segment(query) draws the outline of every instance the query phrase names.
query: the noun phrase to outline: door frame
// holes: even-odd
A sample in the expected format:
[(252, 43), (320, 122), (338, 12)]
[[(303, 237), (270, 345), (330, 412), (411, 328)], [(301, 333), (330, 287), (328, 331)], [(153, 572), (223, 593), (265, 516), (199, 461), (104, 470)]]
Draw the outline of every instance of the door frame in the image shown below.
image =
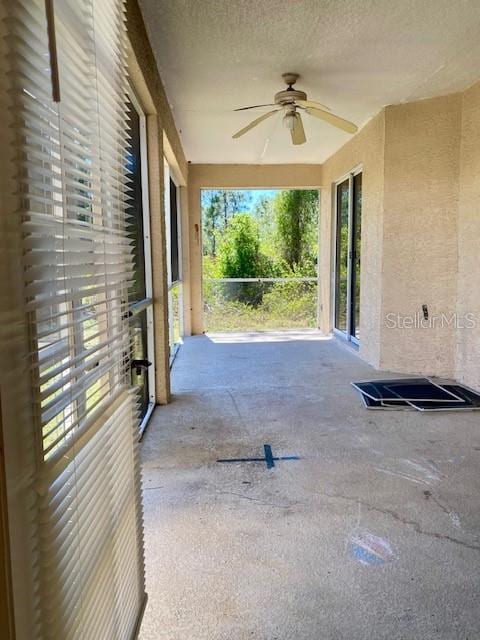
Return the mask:
[[(333, 223), (332, 244), (333, 248), (332, 295), (332, 317), (331, 319), (334, 335), (353, 344), (355, 347), (359, 347), (360, 343), (359, 339), (352, 333), (352, 272), (353, 250), (352, 252), (354, 226), (353, 222), (354, 210), (354, 178), (359, 174), (363, 173), (363, 165), (359, 164), (333, 183), (332, 195), (333, 203)], [(335, 326), (336, 318), (337, 292), (337, 250), (338, 228), (338, 203), (337, 192), (338, 186), (348, 180), (349, 197), (348, 206), (348, 247), (347, 280), (346, 331), (343, 331)], [(356, 277), (361, 277), (359, 272)]]
[(137, 303), (138, 311), (146, 310), (147, 326), (147, 359), (152, 363), (148, 372), (148, 391), (149, 401), (147, 410), (139, 425), (139, 433), (141, 438), (155, 407), (156, 400), (155, 389), (155, 344), (153, 302), (153, 281), (152, 262), (150, 216), (149, 193), (149, 175), (146, 114), (136, 94), (134, 87), (129, 82), (127, 94), (139, 117), (140, 141), (140, 153), (142, 188), (143, 237), (145, 270), (145, 283), (146, 295), (145, 304)]
[[(164, 177), (165, 225), (167, 264), (167, 295), (168, 317), (169, 341), (169, 363), (171, 367), (179, 349), (183, 341), (184, 329), (183, 277), (183, 255), (181, 201), (180, 192), (181, 188), (180, 183), (175, 170), (170, 164), (166, 156), (164, 156)], [(171, 242), (171, 181), (175, 185), (177, 226), (178, 277), (178, 280), (172, 281), (171, 258), (172, 247)], [(173, 343), (172, 333), (174, 324), (173, 315), (173, 308), (171, 302), (172, 297), (171, 292), (174, 287), (179, 287), (178, 299), (180, 330), (180, 339), (178, 343)]]

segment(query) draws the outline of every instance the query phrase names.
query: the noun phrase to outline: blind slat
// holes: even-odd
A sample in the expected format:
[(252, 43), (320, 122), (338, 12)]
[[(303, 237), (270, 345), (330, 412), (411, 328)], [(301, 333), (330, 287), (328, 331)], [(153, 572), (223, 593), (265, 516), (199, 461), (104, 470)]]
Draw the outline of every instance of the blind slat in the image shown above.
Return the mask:
[(131, 197), (127, 139), (125, 14), (123, 0), (63, 0), (54, 4), (61, 102), (52, 102), (48, 33), (44, 0), (19, 0), (8, 4), (8, 36), (5, 41), (11, 62), (7, 76), (12, 96), (11, 130), (15, 140), (16, 181), (22, 237), (23, 308), (30, 342), (26, 355), (31, 380), (36, 466), (31, 481), (37, 495), (36, 554), (32, 600), (37, 608), (37, 638), (124, 640), (131, 638), (144, 595), (142, 534), (137, 444), (138, 399), (130, 389), (129, 363), (128, 288), (133, 275), (132, 247), (126, 210)]

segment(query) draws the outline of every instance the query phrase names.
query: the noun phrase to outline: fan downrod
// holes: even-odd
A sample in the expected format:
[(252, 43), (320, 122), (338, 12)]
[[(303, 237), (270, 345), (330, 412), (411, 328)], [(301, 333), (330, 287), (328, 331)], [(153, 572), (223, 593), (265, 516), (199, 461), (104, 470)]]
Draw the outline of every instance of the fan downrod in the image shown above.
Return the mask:
[(298, 73), (290, 72), (288, 72), (281, 75), (287, 85), (290, 90), (292, 87), (296, 82), (300, 76)]
[(300, 76), (298, 73), (290, 72), (282, 74), (283, 81), (287, 84), (287, 88), (275, 94), (274, 99), (275, 103), (283, 107), (290, 107), (294, 108), (296, 100), (306, 100), (307, 96), (305, 92), (293, 88), (293, 86), (297, 81)]

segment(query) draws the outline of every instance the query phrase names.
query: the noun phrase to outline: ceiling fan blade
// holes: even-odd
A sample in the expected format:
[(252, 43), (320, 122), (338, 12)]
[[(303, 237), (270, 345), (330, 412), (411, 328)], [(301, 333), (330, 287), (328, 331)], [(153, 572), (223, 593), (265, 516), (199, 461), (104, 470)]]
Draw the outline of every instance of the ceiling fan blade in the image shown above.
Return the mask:
[(271, 103), (267, 104), (256, 105), (240, 108), (234, 109), (234, 111), (241, 111), (246, 110), (263, 107), (270, 106), (276, 106), (276, 104), (274, 103)]
[(307, 113), (324, 121), (351, 134), (356, 133), (358, 129), (356, 125), (346, 120), (335, 115), (316, 108), (306, 108)]
[(295, 117), (295, 122), (294, 127), (291, 131), (292, 144), (296, 145), (300, 145), (306, 143), (306, 138), (305, 134), (302, 120), (300, 114), (296, 112)]
[(306, 107), (312, 108), (323, 109), (321, 110), (331, 111), (331, 109), (323, 104), (308, 100), (295, 100), (296, 104), (300, 105), (302, 107), (308, 108)]
[(237, 132), (231, 137), (235, 139), (240, 137), (259, 124), (264, 120), (277, 113), (280, 109), (275, 109), (261, 116), (254, 120), (245, 127)]

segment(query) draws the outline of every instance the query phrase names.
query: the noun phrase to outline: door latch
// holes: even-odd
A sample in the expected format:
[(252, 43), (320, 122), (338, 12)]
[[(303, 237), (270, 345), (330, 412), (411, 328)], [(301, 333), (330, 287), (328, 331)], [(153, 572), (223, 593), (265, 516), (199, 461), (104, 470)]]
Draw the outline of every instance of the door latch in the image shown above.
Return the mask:
[(130, 364), (131, 368), (131, 369), (135, 369), (135, 372), (137, 376), (141, 375), (141, 373), (145, 372), (152, 363), (149, 361), (145, 359), (133, 359)]

